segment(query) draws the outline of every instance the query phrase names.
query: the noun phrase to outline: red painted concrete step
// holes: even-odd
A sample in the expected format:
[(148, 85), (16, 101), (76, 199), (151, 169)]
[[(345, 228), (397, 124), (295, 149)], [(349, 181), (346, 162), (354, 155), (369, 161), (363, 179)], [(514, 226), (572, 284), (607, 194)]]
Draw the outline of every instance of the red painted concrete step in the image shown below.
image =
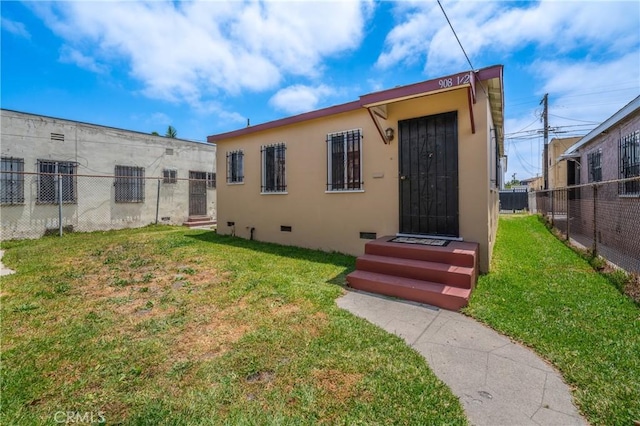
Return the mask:
[(383, 256), (428, 261), (475, 268), (477, 264), (478, 249), (479, 245), (477, 243), (467, 242), (451, 241), (448, 245), (443, 247), (401, 243), (396, 243), (388, 242), (394, 238), (394, 236), (385, 236), (369, 242), (365, 246), (365, 254), (369, 254)]
[(467, 305), (471, 290), (454, 287), (443, 284), (375, 273), (366, 271), (356, 270), (347, 276), (348, 283), (353, 288), (377, 294), (380, 294), (432, 305), (447, 309), (456, 311)]
[(215, 225), (217, 222), (210, 217), (206, 216), (190, 216), (186, 222), (183, 222), (183, 226), (191, 227), (195, 227), (210, 226)]
[(474, 287), (476, 281), (475, 268), (447, 264), (434, 262), (366, 254), (357, 258), (356, 265), (356, 269), (359, 270), (394, 276), (444, 284), (449, 286), (470, 289)]

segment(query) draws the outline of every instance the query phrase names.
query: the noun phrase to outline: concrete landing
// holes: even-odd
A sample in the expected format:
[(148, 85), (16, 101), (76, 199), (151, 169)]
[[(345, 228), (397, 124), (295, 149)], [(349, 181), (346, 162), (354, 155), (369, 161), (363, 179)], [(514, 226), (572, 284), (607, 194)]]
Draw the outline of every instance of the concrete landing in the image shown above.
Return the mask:
[(460, 400), (471, 424), (476, 425), (587, 425), (586, 421), (580, 416), (574, 404), (569, 389), (555, 369), (537, 356), (533, 351), (513, 342), (508, 338), (464, 315), (430, 306), (357, 291), (351, 291), (337, 300), (338, 306), (379, 326), (385, 330), (403, 338), (407, 344), (423, 355), (438, 378), (444, 382)]

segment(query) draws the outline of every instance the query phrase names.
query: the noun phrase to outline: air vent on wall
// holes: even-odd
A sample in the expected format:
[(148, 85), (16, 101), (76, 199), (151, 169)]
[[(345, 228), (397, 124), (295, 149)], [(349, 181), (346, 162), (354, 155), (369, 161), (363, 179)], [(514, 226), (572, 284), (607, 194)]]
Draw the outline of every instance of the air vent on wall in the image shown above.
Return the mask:
[(360, 238), (363, 239), (375, 239), (377, 238), (377, 234), (374, 232), (360, 232)]
[(290, 226), (281, 226), (280, 229), (281, 227), (281, 232), (290, 232), (292, 231), (292, 227)]
[(51, 141), (64, 141), (65, 139), (65, 138), (64, 134), (55, 133), (51, 133)]
[(171, 148), (166, 148), (165, 152), (167, 156), (168, 155), (172, 155), (174, 154), (174, 150)]

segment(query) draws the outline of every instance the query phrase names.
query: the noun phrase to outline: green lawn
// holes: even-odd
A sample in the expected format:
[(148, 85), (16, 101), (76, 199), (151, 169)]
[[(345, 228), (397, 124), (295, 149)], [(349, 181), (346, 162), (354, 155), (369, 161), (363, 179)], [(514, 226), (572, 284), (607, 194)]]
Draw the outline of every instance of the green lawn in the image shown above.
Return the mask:
[(161, 226), (132, 230), (48, 237), (39, 240), (1, 243), (6, 252), (2, 262), (19, 273), (2, 279), (1, 296), (2, 333), (1, 350), (1, 425), (55, 424), (71, 411), (72, 419), (105, 420), (109, 424), (190, 424), (466, 424), (459, 401), (432, 373), (422, 357), (405, 345), (402, 340), (336, 307), (335, 300), (343, 292), (344, 276), (355, 265), (352, 257), (217, 236), (211, 232)]
[(627, 297), (621, 294), (606, 278), (595, 272), (588, 263), (552, 235), (536, 216), (501, 216), (491, 273), (480, 278), (466, 313), (532, 348), (556, 366), (572, 388), (580, 409), (590, 423), (606, 425), (629, 425), (640, 418), (640, 309)]

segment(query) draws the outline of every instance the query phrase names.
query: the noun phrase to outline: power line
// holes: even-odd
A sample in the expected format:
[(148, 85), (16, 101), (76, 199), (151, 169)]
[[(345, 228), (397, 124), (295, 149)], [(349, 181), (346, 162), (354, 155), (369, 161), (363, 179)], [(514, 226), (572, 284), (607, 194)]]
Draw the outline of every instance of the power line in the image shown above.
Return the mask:
[(440, 1), (441, 0), (437, 0), (438, 4), (440, 7), (453, 33), (465, 57), (467, 61), (470, 66), (471, 70), (475, 70), (459, 38), (448, 17)]

